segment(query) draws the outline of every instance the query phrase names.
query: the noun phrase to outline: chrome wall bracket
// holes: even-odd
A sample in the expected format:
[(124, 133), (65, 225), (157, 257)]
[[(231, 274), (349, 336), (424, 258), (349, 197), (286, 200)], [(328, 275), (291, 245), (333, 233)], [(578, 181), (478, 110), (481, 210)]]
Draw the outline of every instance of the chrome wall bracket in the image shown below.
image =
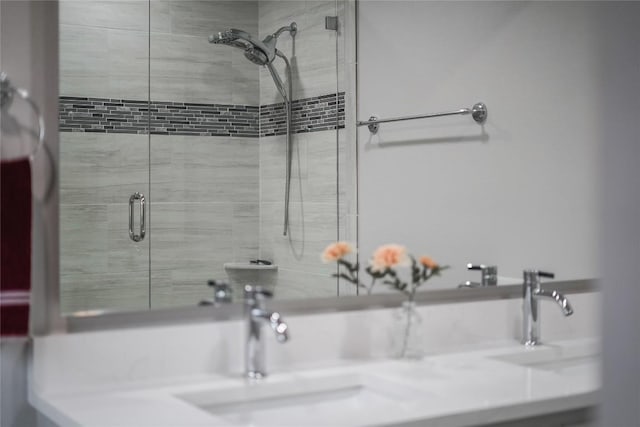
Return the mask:
[(338, 29), (338, 17), (336, 16), (326, 16), (325, 19), (325, 28), (326, 30), (330, 30), (337, 31)]
[(379, 117), (375, 115), (371, 115), (373, 116), (370, 116), (368, 122), (369, 122), (368, 126), (369, 132), (376, 135), (379, 129)]
[(485, 124), (488, 113), (487, 108), (485, 104), (480, 102), (473, 105), (471, 109), (471, 114), (474, 121), (479, 124)]

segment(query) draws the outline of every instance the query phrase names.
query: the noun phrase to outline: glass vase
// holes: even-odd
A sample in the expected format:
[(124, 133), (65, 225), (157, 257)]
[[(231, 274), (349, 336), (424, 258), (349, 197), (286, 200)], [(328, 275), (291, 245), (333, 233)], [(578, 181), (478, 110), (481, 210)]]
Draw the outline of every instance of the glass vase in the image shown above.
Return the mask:
[(400, 308), (396, 309), (393, 314), (394, 319), (393, 336), (393, 357), (400, 359), (418, 360), (424, 357), (423, 342), (422, 318), (418, 312), (416, 303), (412, 301), (404, 301)]

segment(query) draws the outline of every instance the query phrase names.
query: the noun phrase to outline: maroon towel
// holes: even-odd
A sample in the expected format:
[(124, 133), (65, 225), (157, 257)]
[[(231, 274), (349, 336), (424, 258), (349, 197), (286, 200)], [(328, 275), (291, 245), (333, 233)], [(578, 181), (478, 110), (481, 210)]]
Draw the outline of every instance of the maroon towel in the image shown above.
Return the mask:
[(31, 218), (32, 200), (30, 159), (0, 161), (0, 238), (1, 244), (0, 251), (0, 336), (28, 336), (29, 324), (29, 318), (31, 259)]

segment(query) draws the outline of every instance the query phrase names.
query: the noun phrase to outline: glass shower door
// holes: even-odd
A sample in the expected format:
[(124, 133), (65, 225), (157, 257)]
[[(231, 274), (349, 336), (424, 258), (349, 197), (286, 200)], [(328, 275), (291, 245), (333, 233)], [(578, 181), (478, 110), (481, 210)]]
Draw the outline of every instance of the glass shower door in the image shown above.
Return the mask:
[[(351, 287), (338, 289), (334, 266), (320, 263), (320, 254), (327, 244), (346, 237), (344, 223), (347, 193), (338, 172), (349, 171), (344, 155), (350, 137), (344, 137), (344, 48), (344, 2), (333, 0), (275, 2), (248, 1), (60, 1), (61, 276), (63, 312), (98, 309), (127, 310), (195, 305), (213, 295), (206, 282), (213, 279), (232, 282), (235, 300), (242, 300), (242, 284), (249, 280), (271, 287), (278, 299), (330, 297), (351, 293)], [(243, 47), (209, 43), (210, 36), (236, 27), (267, 45), (270, 36), (277, 34), (276, 49), (270, 52), (274, 71), (255, 63), (259, 56)], [(287, 110), (283, 92), (291, 102), (290, 139), (287, 143)], [(338, 16), (338, 30), (326, 24)], [(290, 220), (283, 235), (285, 211)], [(298, 27), (295, 36), (291, 34), (292, 22)]]
[[(153, 234), (151, 244), (151, 307), (194, 306), (201, 300), (213, 297), (206, 281), (213, 279), (232, 282), (235, 300), (242, 300), (242, 284), (250, 281), (270, 287), (277, 298), (308, 298), (337, 296), (335, 266), (321, 264), (320, 255), (325, 246), (338, 238), (337, 128), (344, 110), (337, 83), (337, 31), (325, 27), (326, 18), (339, 15), (337, 0), (272, 2), (260, 1), (199, 1), (169, 0), (151, 2), (150, 75), (151, 126), (150, 149), (151, 222)], [(272, 74), (267, 67), (257, 64), (256, 51), (247, 52), (246, 41), (229, 44), (209, 42), (210, 37), (234, 27), (267, 45), (266, 38), (278, 32), (275, 48), (291, 63), (292, 104), (291, 181), (287, 185), (287, 124), (285, 103)], [(283, 57), (266, 52), (287, 93), (290, 82)], [(289, 213), (290, 223), (284, 236), (285, 192), (288, 185), (290, 194)], [(298, 30), (294, 38), (288, 30), (277, 32), (283, 27), (289, 27), (295, 21)]]
[(85, 1), (61, 0), (60, 5), (60, 176), (61, 308), (63, 313), (90, 310), (135, 310), (149, 308), (149, 220), (147, 207), (149, 188), (149, 138), (148, 134), (149, 62), (149, 3), (139, 1)]

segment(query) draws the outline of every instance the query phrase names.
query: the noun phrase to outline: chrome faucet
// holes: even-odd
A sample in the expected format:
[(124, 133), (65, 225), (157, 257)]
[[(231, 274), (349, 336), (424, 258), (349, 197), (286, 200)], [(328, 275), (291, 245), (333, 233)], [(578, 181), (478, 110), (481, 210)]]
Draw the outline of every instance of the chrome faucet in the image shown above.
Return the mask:
[(523, 297), (523, 336), (522, 343), (527, 346), (534, 346), (539, 344), (539, 313), (538, 300), (542, 298), (550, 299), (556, 302), (560, 307), (565, 316), (573, 315), (573, 310), (567, 298), (555, 290), (549, 291), (540, 288), (540, 277), (550, 278), (554, 278), (555, 274), (546, 272), (534, 270), (524, 270)]
[(283, 343), (288, 340), (288, 326), (282, 319), (278, 312), (268, 312), (265, 308), (265, 304), (266, 300), (272, 297), (272, 293), (264, 289), (260, 286), (246, 285), (244, 289), (246, 307), (248, 318), (248, 331), (246, 347), (245, 373), (247, 378), (252, 379), (259, 379), (266, 376), (265, 365), (265, 343), (262, 337), (262, 327), (264, 323), (269, 323), (276, 336), (278, 342)]
[(466, 281), (458, 286), (458, 288), (473, 288), (480, 287), (497, 286), (497, 281), (498, 267), (494, 265), (490, 266), (484, 265), (482, 264), (478, 265), (470, 263), (466, 265), (468, 270), (477, 270), (481, 271), (481, 282)]

